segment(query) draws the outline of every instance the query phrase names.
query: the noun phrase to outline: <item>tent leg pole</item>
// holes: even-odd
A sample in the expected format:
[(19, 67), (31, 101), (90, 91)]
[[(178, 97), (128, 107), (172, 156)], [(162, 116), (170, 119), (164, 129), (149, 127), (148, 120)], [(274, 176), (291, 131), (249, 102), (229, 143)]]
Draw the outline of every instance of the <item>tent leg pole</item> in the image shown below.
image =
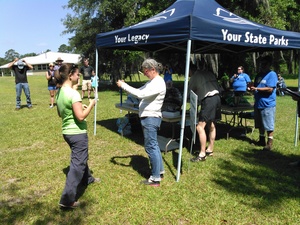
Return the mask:
[[(97, 112), (98, 96), (98, 80), (96, 83), (95, 95), (96, 103), (94, 107), (94, 135), (96, 135), (96, 124)], [(97, 79), (98, 76), (98, 50), (96, 47), (96, 64), (95, 75)]]
[(188, 40), (187, 45), (186, 61), (185, 74), (184, 88), (183, 99), (183, 106), (182, 113), (181, 126), (180, 137), (179, 152), (178, 159), (177, 172), (176, 181), (179, 182), (181, 170), (181, 163), (182, 153), (184, 134), (185, 122), (186, 112), (187, 94), (188, 89), (189, 73), (190, 62), (191, 46), (191, 40)]

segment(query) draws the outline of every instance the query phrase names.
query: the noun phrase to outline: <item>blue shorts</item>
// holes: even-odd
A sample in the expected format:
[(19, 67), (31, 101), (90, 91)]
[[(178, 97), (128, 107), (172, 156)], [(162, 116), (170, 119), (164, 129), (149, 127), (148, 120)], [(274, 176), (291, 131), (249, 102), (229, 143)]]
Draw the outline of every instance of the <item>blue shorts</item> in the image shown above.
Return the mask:
[(48, 86), (48, 90), (50, 91), (51, 90), (56, 90), (57, 89), (56, 86)]
[(272, 107), (268, 108), (260, 109), (255, 108), (254, 110), (255, 124), (255, 128), (259, 128), (264, 127), (265, 130), (268, 131), (274, 131), (275, 123), (275, 119), (276, 107)]

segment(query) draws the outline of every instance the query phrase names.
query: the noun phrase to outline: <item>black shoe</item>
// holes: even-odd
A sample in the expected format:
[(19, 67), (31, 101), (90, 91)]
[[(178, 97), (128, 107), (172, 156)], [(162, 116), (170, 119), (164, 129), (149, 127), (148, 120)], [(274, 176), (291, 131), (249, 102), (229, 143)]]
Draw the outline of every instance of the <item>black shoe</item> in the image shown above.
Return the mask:
[(69, 208), (70, 210), (70, 208), (73, 209), (74, 209), (80, 206), (80, 203), (77, 201), (76, 201), (70, 205), (66, 205), (61, 203), (59, 203), (59, 206), (62, 208)]
[(266, 142), (265, 137), (260, 137), (259, 141), (256, 142), (256, 145), (259, 146), (266, 146)]
[(160, 178), (163, 179), (164, 179), (164, 174), (160, 174)]
[(140, 183), (147, 185), (155, 187), (159, 187), (160, 185), (160, 181), (154, 181), (150, 179), (146, 179), (148, 180), (144, 180)]
[(206, 156), (213, 156), (213, 151), (206, 151)]
[(300, 161), (296, 161), (296, 162), (289, 163), (290, 166), (300, 167)]
[(205, 161), (206, 160), (206, 156), (202, 157), (201, 156), (197, 156), (197, 157), (191, 159), (190, 161), (193, 162)]

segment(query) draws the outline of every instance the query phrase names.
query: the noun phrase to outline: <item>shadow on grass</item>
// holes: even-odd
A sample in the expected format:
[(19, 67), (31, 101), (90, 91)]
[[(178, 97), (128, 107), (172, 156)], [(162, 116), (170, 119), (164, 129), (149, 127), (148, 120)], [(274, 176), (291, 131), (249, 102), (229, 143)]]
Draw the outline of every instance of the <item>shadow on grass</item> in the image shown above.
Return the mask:
[[(111, 162), (115, 164), (128, 167), (130, 166), (142, 176), (148, 178), (151, 173), (149, 166), (148, 158), (146, 158), (140, 155), (129, 155), (125, 156), (116, 156), (111, 159)], [(144, 139), (142, 129), (140, 123), (134, 123), (136, 124), (131, 124), (132, 128), (132, 134), (123, 137), (129, 139), (142, 146), (144, 145)], [(172, 156), (172, 166), (167, 162), (164, 157), (164, 151), (162, 151), (162, 154), (166, 169), (167, 167), (174, 177), (175, 179), (177, 175), (173, 173), (173, 168), (177, 169), (178, 161), (178, 153), (174, 150), (168, 150), (167, 154), (171, 152)], [(104, 127), (109, 130), (113, 132), (118, 133), (116, 124), (117, 118), (113, 119), (98, 121), (97, 120), (97, 124)], [(160, 130), (158, 131), (158, 135), (166, 136), (171, 138), (172, 134), (172, 126), (170, 123), (162, 122)], [(173, 138), (179, 138), (180, 127), (177, 123), (175, 126), (175, 134), (178, 134)], [(118, 159), (123, 159), (126, 158), (131, 158), (131, 159), (129, 164), (125, 164), (121, 162), (118, 162)]]
[[(125, 156), (116, 156), (112, 157), (110, 161), (115, 165), (119, 165), (125, 167), (131, 167), (141, 175), (143, 177), (148, 179), (151, 174), (151, 170), (149, 166), (149, 162), (148, 158), (145, 157), (140, 155), (129, 155)], [(164, 157), (162, 157), (164, 161), (165, 165), (169, 170), (174, 178), (175, 180), (176, 178), (176, 174), (174, 174), (172, 166), (177, 169), (178, 153), (174, 151), (172, 151), (172, 153), (173, 165), (171, 165), (166, 161)], [(123, 159), (130, 159), (130, 163), (123, 163)]]
[[(132, 130), (132, 134), (123, 137), (129, 139), (142, 146), (144, 145), (143, 132), (139, 121), (134, 123), (135, 124), (131, 123)], [(117, 127), (116, 123), (118, 118), (114, 118), (112, 119), (97, 121), (98, 125), (102, 126), (111, 131), (119, 134), (117, 131)], [(161, 125), (159, 132), (158, 130), (158, 135), (165, 136), (163, 137), (171, 138), (172, 136), (172, 123), (162, 122)], [(175, 124), (175, 135), (176, 136), (172, 137), (176, 139), (179, 138), (180, 130), (180, 126), (179, 124)], [(189, 148), (187, 143), (185, 143), (187, 148)], [(187, 137), (191, 136), (191, 134), (188, 134)], [(187, 131), (190, 128), (186, 128)]]
[[(149, 163), (148, 158), (145, 157), (140, 155), (129, 155), (125, 156), (116, 156), (112, 157), (110, 161), (114, 164), (117, 165), (119, 165), (125, 167), (131, 167), (136, 171), (142, 176), (146, 178), (149, 178), (149, 176), (151, 173), (149, 166)], [(129, 157), (130, 161), (128, 164), (123, 163), (123, 159), (128, 159)]]
[[(141, 128), (137, 126), (137, 127), (132, 126), (133, 130), (132, 129), (132, 134), (124, 136), (123, 137), (131, 140), (135, 142), (135, 143), (143, 146), (143, 137)], [(97, 124), (103, 127), (104, 127), (109, 130), (120, 135), (117, 131), (118, 129), (117, 125), (116, 124), (118, 118), (112, 118), (112, 119), (97, 121)]]
[(255, 149), (251, 149), (247, 152), (237, 149), (232, 154), (235, 160), (229, 159), (220, 159), (218, 165), (220, 169), (213, 180), (217, 184), (229, 192), (239, 194), (242, 196), (249, 196), (251, 201), (246, 200), (241, 203), (246, 205), (250, 205), (261, 210), (268, 210), (270, 206), (280, 206), (281, 202), (288, 198), (292, 199), (296, 199), (300, 197), (299, 186), (300, 188), (300, 180), (299, 167), (293, 167), (288, 164), (291, 162), (297, 160), (292, 156), (286, 156), (274, 151), (264, 151)]
[[(8, 185), (2, 186), (2, 192), (10, 192), (10, 198), (6, 200), (2, 200), (0, 203), (0, 224), (24, 224), (24, 221), (29, 221), (27, 216), (32, 214), (34, 211), (37, 218), (33, 219), (34, 223), (38, 225), (47, 224), (83, 224), (85, 216), (81, 211), (74, 215), (74, 212), (67, 212), (72, 210), (61, 210), (58, 204), (52, 204), (48, 202), (42, 202), (45, 195), (49, 195), (51, 192), (50, 188), (29, 194), (25, 197), (19, 195), (24, 191), (18, 183), (18, 181), (13, 182)], [(83, 209), (85, 208), (85, 204), (81, 204), (80, 208)], [(68, 216), (68, 213), (69, 213), (73, 216)], [(66, 216), (68, 217), (68, 221), (66, 221)], [(45, 213), (42, 216), (41, 213)]]

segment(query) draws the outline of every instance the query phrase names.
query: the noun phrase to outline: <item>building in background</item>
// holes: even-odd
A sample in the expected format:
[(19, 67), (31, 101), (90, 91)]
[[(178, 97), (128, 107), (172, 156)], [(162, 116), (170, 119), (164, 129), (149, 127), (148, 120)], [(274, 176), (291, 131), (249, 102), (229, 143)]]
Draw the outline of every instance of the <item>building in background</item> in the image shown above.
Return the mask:
[[(28, 75), (33, 75), (34, 73), (47, 71), (49, 63), (55, 63), (55, 62), (59, 56), (62, 60), (63, 58), (63, 63), (72, 63), (77, 65), (80, 63), (81, 59), (81, 55), (79, 54), (64, 53), (58, 52), (48, 52), (35, 56), (29, 57), (25, 57), (24, 59), (33, 66), (33, 70), (29, 71), (28, 70)], [(8, 65), (9, 63), (0, 66), (1, 74), (2, 76), (7, 73), (12, 75), (13, 76), (12, 72), (8, 69)]]

